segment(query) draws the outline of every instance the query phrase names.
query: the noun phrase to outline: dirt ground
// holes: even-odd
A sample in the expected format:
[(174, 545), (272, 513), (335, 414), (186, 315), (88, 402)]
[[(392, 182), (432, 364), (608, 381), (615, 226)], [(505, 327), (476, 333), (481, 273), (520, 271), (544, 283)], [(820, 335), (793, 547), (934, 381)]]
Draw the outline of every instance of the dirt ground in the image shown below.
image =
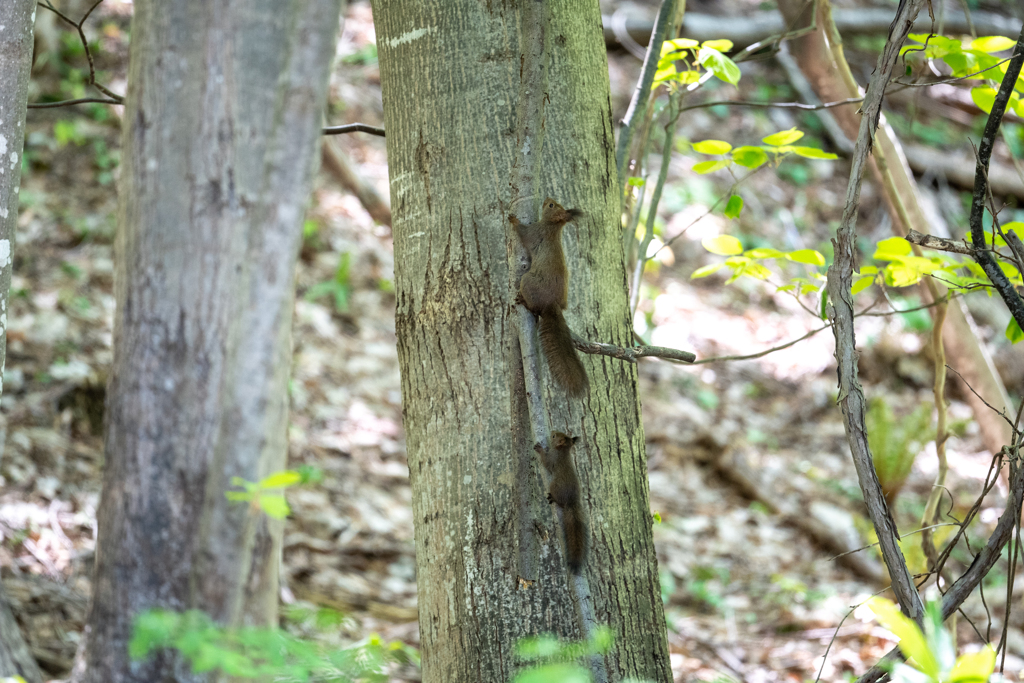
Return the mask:
[[(888, 585), (877, 551), (868, 547), (854, 566), (809, 533), (803, 520), (815, 520), (851, 550), (872, 543), (838, 407), (832, 334), (828, 329), (791, 347), (754, 360), (685, 367), (648, 359), (639, 365), (653, 509), (663, 519), (655, 528), (674, 671), (678, 681), (730, 679), (752, 683), (814, 680), (843, 681), (862, 673), (896, 642), (860, 604)], [(68, 675), (88, 603), (102, 460), (102, 401), (112, 354), (112, 255), (119, 132), (117, 112), (100, 106), (30, 111), (9, 321), (8, 358), (0, 407), (5, 435), (0, 463), (0, 570), (29, 643), (48, 674), (58, 680)], [(393, 258), (390, 228), (376, 224), (359, 201), (322, 170), (312, 199), (297, 283), (290, 448), (291, 462), (315, 465), (326, 474), (321, 485), (291, 491), (284, 557), (285, 598), (342, 607), (352, 616), (342, 635), (353, 642), (373, 632), (417, 646), (415, 564), (394, 320)], [(740, 189), (747, 205), (738, 224), (706, 211), (733, 182), (725, 175), (698, 176), (691, 169), (700, 154), (675, 154), (660, 214), (661, 241), (678, 236), (645, 275), (635, 327), (652, 344), (694, 350), (700, 358), (754, 353), (800, 337), (823, 323), (770, 284), (745, 278), (727, 286), (723, 275), (691, 281), (693, 270), (721, 259), (701, 247), (702, 237), (743, 233), (747, 245), (830, 250), (828, 242), (840, 217), (849, 167), (847, 161), (791, 161), (757, 175)], [(927, 322), (911, 314), (858, 319), (862, 377), (868, 398), (885, 401), (900, 422), (932, 394)], [(329, 123), (383, 124), (371, 11), (366, 2), (349, 6), (332, 79)], [(694, 110), (681, 121), (679, 137), (691, 141), (726, 136), (734, 144), (758, 144), (762, 136), (795, 126), (809, 132), (806, 145), (829, 147), (812, 114), (725, 108)], [(981, 491), (990, 461), (963, 397), (953, 391), (949, 411), (954, 433), (947, 446), (951, 472), (943, 510), (960, 520)], [(130, 3), (109, 0), (86, 26), (99, 45), (98, 65), (112, 91), (124, 92)], [(987, 607), (975, 595), (956, 624), (964, 651), (1000, 637), (1008, 597), (1005, 561), (985, 580)], [(917, 530), (936, 470), (935, 448), (924, 434), (908, 447), (919, 456), (894, 506), (901, 530)], [(980, 295), (969, 297), (983, 336), (1016, 399), (1021, 393), (1022, 356), (1002, 338), (1006, 319)], [(387, 198), (387, 167), (383, 139), (351, 134), (336, 140), (363, 180)], [(69, 70), (85, 63), (65, 41), (56, 56), (38, 68), (30, 100), (79, 88)], [(738, 96), (747, 99), (794, 99), (783, 73), (769, 60), (744, 65)], [(936, 181), (922, 189), (956, 236), (964, 230), (961, 190)], [(622, 50), (609, 54), (614, 108), (623, 113), (640, 61)], [(866, 185), (860, 224), (866, 256), (889, 229), (877, 192)], [(1024, 667), (1024, 619), (1019, 608), (1011, 613), (1005, 673), (1013, 681)], [(997, 485), (969, 533), (973, 548), (980, 546), (1002, 509), (1006, 488)], [(348, 270), (343, 307), (316, 285), (334, 280), (340, 265)], [(917, 536), (905, 534), (904, 548), (914, 572), (925, 567)], [(736, 97), (733, 88), (713, 82), (693, 98)], [(851, 61), (873, 63), (869, 44), (854, 43), (848, 50)], [(949, 561), (954, 575), (968, 566), (971, 556), (960, 546)], [(970, 128), (960, 126), (946, 143), (965, 145)], [(897, 305), (912, 307), (914, 292), (893, 292)], [(1008, 600), (1019, 603), (1024, 587), (1018, 580)], [(941, 127), (936, 120), (921, 120), (917, 131)], [(812, 272), (790, 269), (780, 279)], [(395, 680), (418, 678), (406, 669)]]

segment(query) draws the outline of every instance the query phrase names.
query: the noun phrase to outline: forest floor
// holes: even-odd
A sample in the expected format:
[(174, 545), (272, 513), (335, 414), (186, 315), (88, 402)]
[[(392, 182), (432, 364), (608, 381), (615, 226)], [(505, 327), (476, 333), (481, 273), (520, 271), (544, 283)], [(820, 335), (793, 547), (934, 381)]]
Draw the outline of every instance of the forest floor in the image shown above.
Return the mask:
[[(649, 462), (651, 509), (663, 519), (655, 528), (675, 680), (800, 681), (840, 681), (861, 674), (895, 644), (858, 604), (888, 585), (876, 550), (868, 547), (852, 564), (808, 534), (806, 520), (815, 520), (851, 550), (872, 543), (839, 411), (832, 334), (826, 330), (793, 346), (754, 360), (685, 367), (648, 359), (638, 365)], [(95, 106), (30, 112), (9, 318), (8, 355), (1, 406), (5, 435), (0, 463), (0, 570), (28, 641), (47, 672), (56, 679), (66, 676), (75, 653), (88, 603), (102, 460), (102, 405), (112, 354), (113, 268), (119, 111)], [(390, 228), (376, 224), (357, 199), (321, 170), (309, 215), (297, 282), (290, 447), (291, 463), (316, 465), (325, 475), (320, 485), (291, 491), (284, 559), (285, 598), (338, 607), (350, 616), (342, 634), (353, 642), (372, 633), (418, 646), (414, 550), (394, 320), (393, 259)], [(749, 180), (740, 190), (747, 204), (738, 225), (706, 210), (733, 184), (727, 175), (695, 175), (693, 154), (675, 154), (660, 212), (661, 240), (681, 235), (651, 266), (643, 284), (636, 329), (653, 343), (696, 351), (700, 358), (760, 352), (822, 327), (822, 321), (767, 283), (745, 278), (727, 286), (722, 275), (691, 281), (693, 270), (721, 259), (702, 249), (701, 238), (728, 232), (753, 245), (831, 251), (828, 242), (840, 217), (849, 168), (847, 161), (790, 160)], [(861, 374), (867, 395), (892, 409), (897, 432), (919, 405), (932, 401), (928, 319), (920, 313), (857, 319)], [(331, 123), (383, 124), (370, 5), (358, 1), (349, 6), (331, 86)], [(734, 144), (758, 144), (763, 136), (795, 126), (810, 133), (802, 144), (827, 147), (813, 114), (718, 107), (687, 112), (678, 135), (690, 141), (726, 136)], [(991, 462), (964, 398), (951, 388), (948, 491), (943, 510), (960, 520), (979, 495)], [(988, 605), (972, 597), (956, 627), (965, 651), (1000, 637), (1008, 599), (1005, 561), (984, 582)], [(124, 93), (129, 3), (109, 0), (90, 21), (107, 87)], [(918, 456), (893, 509), (903, 531), (918, 529), (937, 461), (927, 431), (908, 435), (907, 453)], [(1015, 398), (1021, 393), (1024, 361), (1002, 336), (1006, 321), (979, 295), (971, 296), (979, 328)], [(70, 41), (57, 41), (63, 47), (38, 69), (30, 99), (73, 95), (80, 82), (67, 68), (84, 64)], [(387, 166), (383, 139), (352, 134), (335, 140), (365, 181), (387, 197)], [(783, 73), (770, 61), (744, 64), (738, 98), (795, 99)], [(877, 192), (866, 183), (860, 220), (865, 256), (890, 232)], [(964, 231), (962, 190), (940, 181), (922, 189), (958, 236)], [(609, 54), (614, 110), (622, 115), (640, 63), (624, 51)], [(1024, 665), (1024, 616), (1019, 608), (1011, 613), (1005, 673), (1015, 681)], [(978, 547), (1003, 509), (1005, 490), (1000, 484), (984, 502), (970, 539)], [(875, 61), (869, 45), (853, 43), (847, 55), (865, 75)], [(904, 550), (915, 572), (925, 567), (917, 536), (905, 534)], [(695, 98), (737, 97), (732, 88), (712, 81)], [(970, 564), (969, 552), (960, 546), (948, 564), (955, 574)], [(917, 123), (917, 136), (954, 125), (935, 119)], [(965, 146), (970, 127), (959, 127), (945, 142)], [(913, 291), (892, 298), (902, 308), (914, 306)], [(1024, 598), (1024, 582), (1016, 581), (1009, 604)]]

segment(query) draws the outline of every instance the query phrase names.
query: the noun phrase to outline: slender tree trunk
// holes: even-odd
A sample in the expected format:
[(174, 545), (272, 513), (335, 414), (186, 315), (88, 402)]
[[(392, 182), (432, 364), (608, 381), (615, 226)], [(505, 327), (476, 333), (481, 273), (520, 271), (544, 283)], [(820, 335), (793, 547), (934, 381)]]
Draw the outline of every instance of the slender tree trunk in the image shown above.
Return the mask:
[(143, 662), (129, 662), (126, 647), (134, 617), (147, 608), (202, 609), (226, 624), (274, 624), (276, 617), (281, 525), (224, 498), (234, 476), (254, 481), (285, 466), (288, 375), (295, 264), (305, 203), (310, 189), (339, 11), (339, 0), (248, 1), (137, 0), (134, 10), (116, 253), (115, 358), (110, 381), (103, 495), (98, 512), (98, 547), (85, 680), (98, 683), (199, 680), (170, 652)]
[[(36, 6), (34, 0), (0, 0), (0, 75), (0, 371), (4, 367), (6, 350), (7, 303), (11, 279), (13, 243), (18, 219), (19, 196), (27, 98), (33, 47), (33, 28)], [(5, 592), (0, 584), (0, 677), (20, 675), (29, 683), (41, 681), (43, 676), (27, 647), (11, 612)], [(2, 393), (2, 376), (0, 376), (0, 393)]]
[[(482, 3), (471, 0), (376, 0), (374, 10), (385, 110), (395, 245), (398, 341), (417, 548), (418, 596), (425, 683), (505, 682), (520, 665), (513, 652), (516, 639), (543, 631), (580, 638), (552, 507), (546, 502), (526, 404), (511, 265), (519, 246), (507, 218), (513, 199), (510, 187), (516, 144), (516, 109), (521, 63), (520, 2)], [(611, 681), (630, 676), (664, 682), (671, 679), (651, 528), (647, 475), (635, 367), (607, 357), (584, 357), (592, 388), (584, 400), (571, 400), (548, 380), (545, 399), (551, 427), (583, 438), (574, 450), (591, 529), (591, 553), (584, 570), (592, 590), (597, 621), (612, 627), (617, 641), (606, 659)], [(523, 198), (538, 207), (545, 194), (588, 215), (565, 228), (564, 241), (572, 274), (566, 319), (581, 336), (626, 345), (631, 343), (622, 252), (607, 63), (596, 2), (570, 1), (548, 5), (546, 64), (548, 71), (541, 130), (540, 196)]]

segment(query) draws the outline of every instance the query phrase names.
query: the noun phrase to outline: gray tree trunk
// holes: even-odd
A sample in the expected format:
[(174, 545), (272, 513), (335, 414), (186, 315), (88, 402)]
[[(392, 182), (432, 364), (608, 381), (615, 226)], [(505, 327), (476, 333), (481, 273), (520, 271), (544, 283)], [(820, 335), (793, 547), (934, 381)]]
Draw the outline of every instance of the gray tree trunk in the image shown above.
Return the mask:
[[(374, 10), (385, 112), (395, 247), (398, 339), (417, 551), (419, 619), (425, 683), (507, 681), (519, 665), (513, 647), (518, 638), (545, 631), (576, 638), (581, 636), (561, 554), (555, 515), (546, 501), (526, 405), (511, 268), (518, 241), (506, 217), (513, 199), (510, 188), (516, 145), (516, 111), (521, 63), (520, 2), (482, 3), (472, 0), (376, 0)], [(591, 528), (591, 555), (586, 565), (597, 621), (612, 627), (617, 641), (606, 659), (611, 681), (630, 676), (665, 682), (671, 678), (653, 542), (636, 368), (607, 357), (583, 358), (592, 385), (587, 398), (572, 401), (545, 379), (550, 426), (582, 438), (574, 453)], [(625, 345), (632, 343), (622, 252), (607, 63), (597, 2), (569, 0), (549, 5), (540, 195), (528, 199), (536, 208), (545, 195), (588, 214), (566, 228), (563, 240), (572, 273), (566, 317), (571, 328), (583, 337)]]
[[(7, 303), (11, 279), (12, 251), (18, 216), (20, 182), (26, 114), (27, 95), (33, 47), (33, 27), (36, 6), (34, 0), (0, 0), (0, 70), (0, 372), (4, 366), (6, 354)], [(0, 677), (20, 675), (29, 683), (41, 681), (43, 676), (27, 647), (11, 612), (4, 590), (0, 584)], [(2, 375), (0, 375), (0, 393), (2, 393)]]
[(248, 1), (137, 0), (134, 7), (116, 250), (115, 358), (109, 386), (103, 494), (98, 512), (98, 548), (84, 680), (94, 683), (199, 680), (170, 652), (143, 662), (130, 663), (126, 649), (133, 619), (146, 608), (202, 609), (226, 624), (272, 625), (276, 618), (281, 525), (224, 498), (234, 476), (253, 481), (284, 468), (295, 263), (301, 237), (301, 224), (314, 169), (328, 74), (335, 46), (340, 0)]

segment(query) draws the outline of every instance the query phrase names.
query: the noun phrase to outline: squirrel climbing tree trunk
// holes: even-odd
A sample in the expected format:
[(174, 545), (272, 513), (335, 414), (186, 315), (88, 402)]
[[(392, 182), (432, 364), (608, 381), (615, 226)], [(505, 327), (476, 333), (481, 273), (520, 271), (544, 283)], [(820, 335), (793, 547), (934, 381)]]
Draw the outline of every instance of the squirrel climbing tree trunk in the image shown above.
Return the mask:
[[(525, 200), (538, 209), (545, 195), (587, 214), (566, 226), (562, 238), (571, 277), (564, 316), (570, 329), (583, 337), (623, 345), (631, 343), (623, 261), (607, 63), (598, 4), (591, 2), (546, 3), (546, 82), (544, 95), (539, 196), (513, 198), (510, 183), (516, 156), (516, 109), (521, 70), (521, 6), (527, 2), (481, 3), (474, 0), (376, 0), (374, 10), (384, 103), (395, 244), (398, 345), (416, 541), (420, 625), (424, 683), (506, 682), (520, 665), (513, 651), (517, 639), (545, 631), (580, 639), (554, 508), (547, 500), (526, 404), (511, 256), (522, 247), (507, 216)], [(551, 428), (580, 439), (573, 449), (581, 486), (581, 506), (590, 520), (590, 551), (582, 571), (588, 577), (597, 620), (613, 629), (616, 644), (606, 658), (609, 681), (632, 677), (662, 682), (671, 680), (652, 529), (635, 366), (605, 357), (582, 357), (591, 386), (582, 399), (568, 399), (564, 389), (547, 377), (544, 394)]]

